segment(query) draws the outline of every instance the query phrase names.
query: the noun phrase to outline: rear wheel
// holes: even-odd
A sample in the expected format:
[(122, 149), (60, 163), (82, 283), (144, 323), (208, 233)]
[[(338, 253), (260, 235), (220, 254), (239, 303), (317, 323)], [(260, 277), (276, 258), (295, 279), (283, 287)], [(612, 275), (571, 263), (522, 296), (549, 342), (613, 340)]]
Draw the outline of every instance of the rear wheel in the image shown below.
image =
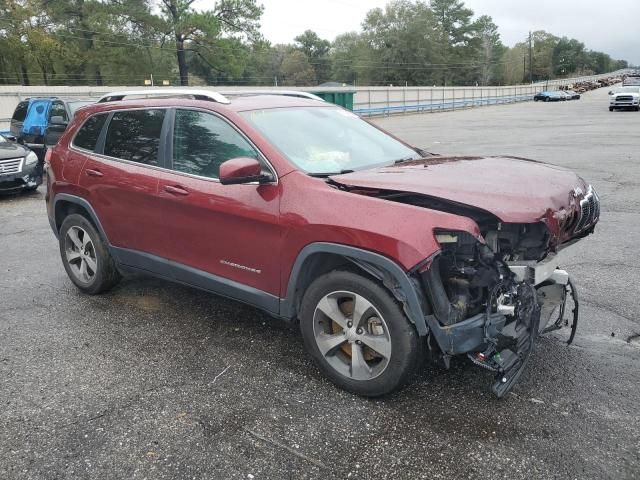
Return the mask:
[(614, 111), (614, 107), (609, 107), (609, 111), (612, 112)]
[(121, 277), (109, 252), (106, 243), (101, 237), (93, 225), (84, 216), (77, 214), (71, 214), (63, 221), (59, 234), (59, 244), (62, 261), (65, 269), (69, 277), (78, 288), (85, 293), (94, 294), (105, 292), (117, 284)]
[(550, 101), (550, 97), (545, 97), (544, 100), (544, 102), (548, 102)]
[(400, 306), (385, 288), (369, 278), (350, 271), (336, 270), (320, 277), (313, 282), (304, 295), (300, 311), (300, 326), (305, 345), (315, 362), (327, 377), (340, 387), (356, 394), (373, 397), (386, 394), (402, 386), (416, 367), (420, 357), (421, 344), (417, 333)]

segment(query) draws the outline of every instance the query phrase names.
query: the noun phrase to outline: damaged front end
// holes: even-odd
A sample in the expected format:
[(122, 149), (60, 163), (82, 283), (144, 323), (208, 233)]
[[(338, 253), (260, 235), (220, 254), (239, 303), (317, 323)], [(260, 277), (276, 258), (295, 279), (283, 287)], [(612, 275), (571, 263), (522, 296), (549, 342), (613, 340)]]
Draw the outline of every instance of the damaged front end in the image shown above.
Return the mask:
[[(501, 398), (513, 387), (526, 365), (538, 335), (569, 327), (568, 344), (573, 341), (578, 319), (578, 299), (568, 273), (558, 268), (562, 249), (592, 233), (600, 217), (600, 201), (593, 188), (573, 173), (565, 169), (525, 159), (494, 157), (439, 158), (423, 159), (377, 170), (346, 174), (329, 179), (336, 187), (352, 193), (467, 218), (478, 226), (477, 231), (437, 229), (439, 219), (432, 217), (434, 237), (439, 247), (435, 253), (411, 271), (415, 289), (422, 298), (422, 307), (428, 327), (428, 344), (448, 367), (451, 356), (466, 354), (473, 363), (497, 374), (493, 390)], [(526, 183), (512, 181), (518, 178), (528, 178)]]
[[(430, 331), (447, 365), (452, 355), (467, 354), (473, 363), (497, 374), (492, 390), (499, 397), (504, 396), (514, 385), (525, 367), (538, 334), (565, 326), (564, 313), (568, 290), (574, 294), (567, 273), (556, 268), (553, 260), (531, 264), (509, 264), (500, 252), (494, 251), (488, 244), (466, 232), (436, 231), (435, 235), (442, 249), (416, 270), (429, 307), (431, 306)], [(574, 333), (577, 320), (577, 305), (572, 326)]]

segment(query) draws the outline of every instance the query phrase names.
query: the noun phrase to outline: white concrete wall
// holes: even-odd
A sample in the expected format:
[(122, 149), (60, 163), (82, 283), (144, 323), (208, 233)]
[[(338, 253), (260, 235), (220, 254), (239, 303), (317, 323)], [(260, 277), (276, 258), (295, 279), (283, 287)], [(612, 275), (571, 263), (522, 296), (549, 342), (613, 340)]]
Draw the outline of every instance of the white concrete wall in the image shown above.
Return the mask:
[[(354, 103), (354, 110), (359, 111), (363, 114), (388, 114), (420, 111), (425, 112), (468, 107), (527, 100), (535, 93), (547, 89), (556, 89), (563, 85), (571, 84), (580, 81), (591, 81), (610, 76), (614, 74), (601, 75), (543, 82), (527, 85), (495, 87), (366, 87), (368, 86), (335, 88), (309, 87), (296, 89), (312, 92), (317, 91), (332, 91), (355, 90)], [(18, 102), (24, 98), (36, 96), (56, 96), (63, 97), (94, 98), (116, 90), (128, 90), (146, 87), (119, 87), (115, 86), (101, 87), (89, 86), (85, 87), (47, 86), (14, 86), (0, 86), (0, 130), (9, 129), (9, 120)], [(200, 87), (198, 88), (223, 92), (234, 90), (271, 90), (275, 87), (234, 87)], [(284, 90), (295, 89), (292, 87), (278, 87)]]

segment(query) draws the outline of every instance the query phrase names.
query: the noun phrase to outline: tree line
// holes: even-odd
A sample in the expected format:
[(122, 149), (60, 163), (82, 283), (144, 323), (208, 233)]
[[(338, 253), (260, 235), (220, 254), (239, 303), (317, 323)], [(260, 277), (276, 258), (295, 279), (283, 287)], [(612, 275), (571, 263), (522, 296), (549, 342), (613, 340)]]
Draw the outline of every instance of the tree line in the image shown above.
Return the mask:
[(275, 85), (310, 86), (330, 81), (354, 85), (489, 85), (512, 84), (570, 76), (605, 73), (627, 67), (627, 61), (613, 59), (608, 54), (590, 50), (579, 40), (556, 36), (544, 31), (523, 32), (523, 40), (510, 47), (505, 46), (491, 17), (485, 15), (477, 16), (459, 0), (393, 0), (384, 8), (371, 9), (362, 22), (361, 31), (343, 33), (330, 42), (309, 29), (297, 36), (292, 44), (272, 44), (260, 33), (260, 21), (264, 8), (255, 0), (216, 0), (208, 10), (195, 10), (192, 0), (0, 0), (0, 84), (47, 85), (141, 85), (152, 78), (174, 85)]

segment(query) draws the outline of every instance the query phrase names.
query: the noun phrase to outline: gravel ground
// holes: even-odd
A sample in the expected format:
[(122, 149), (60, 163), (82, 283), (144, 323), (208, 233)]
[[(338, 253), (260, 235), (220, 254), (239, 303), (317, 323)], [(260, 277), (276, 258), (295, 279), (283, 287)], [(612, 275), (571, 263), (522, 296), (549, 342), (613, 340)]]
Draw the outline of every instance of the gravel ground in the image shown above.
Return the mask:
[(607, 112), (606, 90), (587, 93), (580, 102), (529, 103), (438, 114), (380, 119), (378, 123), (407, 140), (434, 152), (457, 154), (506, 154), (531, 157), (573, 168), (594, 184), (604, 205), (597, 233), (567, 250), (567, 267), (581, 291), (582, 318), (575, 344), (568, 348), (558, 337), (542, 338), (529, 366), (511, 395), (499, 401), (488, 391), (492, 376), (462, 360), (453, 362), (451, 371), (426, 366), (405, 390), (382, 400), (365, 400), (340, 391), (322, 377), (304, 353), (298, 331), (251, 308), (184, 287), (142, 277), (127, 278), (111, 293), (93, 298), (79, 294), (65, 275), (44, 211), (43, 192), (0, 199), (0, 479), (187, 479), (380, 479), (523, 478), (627, 479), (640, 478), (640, 344), (633, 336), (640, 333), (638, 322), (640, 270), (634, 262), (640, 251), (640, 112)]

